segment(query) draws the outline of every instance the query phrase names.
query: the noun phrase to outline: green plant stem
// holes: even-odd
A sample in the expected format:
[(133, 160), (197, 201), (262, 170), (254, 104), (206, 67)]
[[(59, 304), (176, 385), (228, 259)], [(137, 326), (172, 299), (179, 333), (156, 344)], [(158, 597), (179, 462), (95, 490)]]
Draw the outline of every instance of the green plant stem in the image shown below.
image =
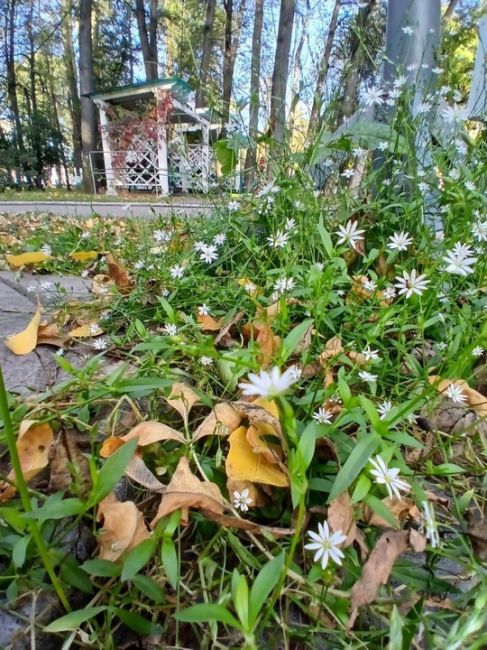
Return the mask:
[[(17, 451), (16, 442), (11, 421), (6, 391), (1, 366), (0, 367), (0, 415), (3, 421), (3, 426), (10, 456), (10, 460), (15, 477), (15, 484), (19, 494), (23, 508), (25, 512), (32, 512), (32, 507), (28, 490), (22, 471), (19, 457)], [(71, 608), (62, 586), (54, 570), (48, 550), (37, 523), (34, 519), (29, 519), (27, 524), (45, 569), (49, 576), (53, 586), (59, 599), (66, 611), (70, 611)]]

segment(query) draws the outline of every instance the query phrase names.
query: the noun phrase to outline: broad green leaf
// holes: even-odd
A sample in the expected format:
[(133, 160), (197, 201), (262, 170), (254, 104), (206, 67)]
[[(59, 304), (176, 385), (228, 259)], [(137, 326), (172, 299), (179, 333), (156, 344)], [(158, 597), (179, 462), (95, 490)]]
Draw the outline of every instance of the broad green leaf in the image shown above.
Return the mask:
[(403, 636), (402, 632), (404, 624), (404, 621), (398, 610), (394, 604), (390, 619), (390, 623), (389, 642), (388, 650), (402, 650), (403, 646)]
[(229, 144), (227, 140), (224, 139), (216, 141), (213, 146), (217, 159), (221, 166), (221, 170), (224, 175), (228, 174), (232, 172), (235, 168), (237, 163), (237, 155), (236, 151), (232, 148), (228, 146)]
[(174, 542), (171, 538), (165, 536), (162, 541), (161, 554), (161, 558), (166, 575), (173, 589), (177, 589), (179, 578), (179, 563), (176, 548)]
[(96, 476), (96, 481), (89, 499), (90, 506), (98, 503), (110, 493), (123, 475), (128, 464), (132, 458), (137, 447), (138, 438), (135, 438), (127, 442), (110, 456), (104, 463), (102, 467)]
[(156, 604), (162, 604), (165, 600), (165, 593), (162, 587), (154, 580), (148, 576), (140, 575), (135, 575), (131, 580), (132, 584), (141, 592)]
[(359, 474), (363, 468), (368, 462), (371, 456), (381, 442), (381, 437), (377, 434), (373, 433), (365, 436), (359, 440), (347, 460), (338, 473), (329, 496), (328, 503), (336, 498), (348, 488)]
[(312, 325), (314, 320), (310, 318), (305, 320), (291, 330), (284, 340), (282, 346), (282, 352), (281, 354), (283, 361), (286, 361), (292, 354), (301, 342), (307, 331)]
[(359, 395), (359, 400), (362, 407), (366, 413), (368, 417), (371, 424), (377, 432), (383, 435), (387, 432), (387, 427), (384, 422), (380, 420), (380, 417), (375, 406), (372, 401), (363, 395)]
[(24, 513), (24, 517), (30, 519), (35, 519), (41, 521), (46, 521), (52, 519), (60, 519), (81, 514), (85, 511), (85, 505), (79, 498), (67, 498), (55, 503), (46, 503), (40, 508), (28, 513)]
[(115, 577), (121, 574), (121, 570), (120, 566), (108, 560), (100, 559), (86, 560), (81, 566), (84, 571), (90, 575), (101, 577)]
[(338, 387), (338, 391), (343, 402), (343, 406), (344, 405), (346, 409), (352, 398), (352, 394), (348, 385), (344, 377), (345, 370), (342, 366), (338, 373), (337, 379)]
[(14, 546), (12, 550), (12, 562), (16, 568), (21, 568), (25, 561), (27, 548), (29, 543), (31, 539), (31, 535), (24, 535), (18, 539)]
[(232, 592), (233, 604), (244, 629), (248, 631), (249, 619), (249, 588), (245, 576), (242, 575), (235, 570), (232, 577)]
[(78, 566), (75, 556), (67, 556), (62, 562), (60, 569), (60, 576), (64, 582), (74, 587), (81, 592), (89, 594), (93, 592), (93, 586), (89, 576)]
[(357, 503), (361, 501), (368, 493), (371, 486), (371, 482), (368, 477), (363, 473), (359, 478), (353, 492), (351, 499), (352, 503)]
[(115, 609), (116, 615), (121, 619), (124, 624), (137, 633), (144, 636), (159, 634), (161, 633), (163, 628), (159, 625), (148, 620), (136, 613), (119, 608)]
[(285, 554), (281, 553), (265, 564), (257, 576), (250, 590), (249, 607), (249, 621), (252, 628), (254, 627), (258, 617), (267, 598), (276, 585), (284, 566)]
[(121, 577), (122, 581), (129, 580), (138, 573), (138, 571), (144, 567), (150, 559), (154, 553), (155, 547), (155, 542), (154, 538), (150, 538), (143, 541), (130, 551), (124, 560)]
[(176, 613), (173, 618), (181, 622), (199, 622), (206, 623), (209, 621), (218, 621), (237, 629), (241, 628), (239, 621), (223, 606), (218, 604), (206, 604), (202, 603), (193, 606)]
[(77, 630), (82, 623), (96, 616), (103, 611), (107, 610), (107, 606), (99, 606), (95, 607), (89, 607), (71, 612), (54, 621), (45, 627), (43, 631), (50, 632), (60, 632)]
[(322, 242), (326, 252), (329, 257), (333, 257), (334, 249), (331, 237), (329, 233), (325, 228), (323, 222), (323, 218), (321, 215), (319, 222), (317, 226), (318, 233)]
[(315, 452), (316, 441), (317, 433), (319, 433), (319, 425), (315, 422), (311, 422), (304, 430), (300, 436), (298, 448), (301, 453), (303, 464), (303, 468), (307, 469), (311, 463)]

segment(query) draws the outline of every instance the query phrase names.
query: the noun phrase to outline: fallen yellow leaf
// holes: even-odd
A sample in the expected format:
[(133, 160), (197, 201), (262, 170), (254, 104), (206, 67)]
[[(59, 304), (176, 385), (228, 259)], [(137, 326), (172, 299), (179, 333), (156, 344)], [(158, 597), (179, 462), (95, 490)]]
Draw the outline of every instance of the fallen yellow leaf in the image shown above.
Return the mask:
[(241, 425), (230, 435), (229, 440), (230, 447), (227, 455), (226, 464), (226, 471), (228, 479), (273, 485), (280, 487), (287, 487), (289, 484), (289, 478), (282, 465), (269, 462), (263, 454), (259, 453), (255, 453), (253, 448), (247, 438), (247, 428)]
[(69, 254), (70, 258), (76, 261), (87, 261), (97, 259), (99, 254), (97, 251), (79, 251), (77, 252), (73, 252)]
[(71, 330), (68, 335), (73, 338), (85, 338), (98, 336), (103, 334), (103, 329), (96, 323), (92, 323), (88, 324), (85, 324)]
[(6, 257), (7, 262), (10, 266), (15, 268), (19, 268), (26, 265), (34, 264), (38, 264), (47, 261), (53, 257), (40, 251), (37, 252), (28, 252), (16, 255), (7, 254)]
[(39, 307), (26, 328), (21, 332), (11, 336), (4, 340), (5, 346), (9, 348), (14, 354), (21, 355), (27, 354), (34, 350), (37, 344), (39, 327), (41, 316), (41, 311)]

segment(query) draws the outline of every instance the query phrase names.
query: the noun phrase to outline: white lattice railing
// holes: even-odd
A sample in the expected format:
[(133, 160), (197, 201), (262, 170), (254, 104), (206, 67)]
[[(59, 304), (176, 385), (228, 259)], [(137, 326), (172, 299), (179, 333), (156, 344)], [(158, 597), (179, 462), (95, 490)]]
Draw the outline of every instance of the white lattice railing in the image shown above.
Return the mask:
[(104, 170), (96, 169), (97, 165), (92, 162), (93, 174), (99, 178), (111, 179), (116, 188), (125, 189), (131, 191), (152, 191), (159, 192), (161, 188), (161, 174), (168, 174), (170, 191), (179, 190), (185, 192), (193, 191), (200, 192), (208, 192), (210, 185), (216, 178), (215, 162), (212, 149), (207, 145), (186, 145), (177, 151), (168, 150), (168, 164), (167, 169), (160, 168), (156, 143), (147, 143), (146, 147), (127, 151), (111, 151), (112, 165), (112, 170)]

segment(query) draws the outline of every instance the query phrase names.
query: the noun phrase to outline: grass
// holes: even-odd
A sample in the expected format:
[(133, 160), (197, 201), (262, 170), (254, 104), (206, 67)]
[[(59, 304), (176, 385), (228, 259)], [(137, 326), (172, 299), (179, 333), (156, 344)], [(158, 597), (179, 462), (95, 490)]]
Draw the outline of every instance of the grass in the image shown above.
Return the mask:
[(23, 201), (42, 202), (46, 201), (77, 202), (105, 202), (136, 203), (140, 202), (159, 203), (171, 202), (176, 204), (190, 202), (206, 202), (208, 199), (207, 195), (199, 194), (182, 194), (172, 195), (168, 197), (159, 196), (152, 193), (134, 192), (123, 191), (114, 196), (108, 195), (103, 192), (94, 195), (78, 190), (73, 190), (69, 191), (63, 188), (47, 188), (44, 190), (32, 190), (18, 191), (10, 189), (6, 189), (0, 193), (0, 201)]
[[(49, 423), (57, 436), (77, 439), (79, 448), (65, 464), (70, 486), (61, 492), (49, 488), (41, 473), (30, 486), (31, 516), (15, 497), (0, 507), (1, 586), (12, 604), (23, 592), (50, 588), (34, 545), (24, 541), (31, 517), (37, 521), (73, 611), (45, 630), (72, 645), (80, 629), (83, 641), (104, 649), (150, 633), (162, 647), (215, 648), (420, 648), (485, 648), (485, 542), (482, 537), (486, 482), (485, 373), (485, 180), (479, 160), (486, 160), (483, 142), (472, 143), (460, 165), (450, 166), (447, 147), (436, 153), (437, 170), (412, 180), (437, 188), (444, 226), (442, 239), (423, 225), (423, 189), (407, 194), (392, 172), (400, 159), (394, 132), (389, 134), (389, 168), (369, 169), (355, 192), (338, 169), (329, 181), (334, 193), (316, 193), (306, 173), (291, 167), (260, 195), (242, 199), (239, 206), (220, 206), (209, 219), (147, 223), (90, 219), (86, 222), (45, 217), (0, 223), (0, 252), (5, 254), (50, 247), (52, 257), (34, 270), (78, 274), (94, 279), (111, 273), (112, 283), (86, 306), (64, 304), (52, 316), (64, 331), (83, 323), (98, 323), (103, 337), (88, 337), (80, 344), (89, 355), (78, 368), (68, 353), (55, 357), (68, 378), (35, 401), (8, 396), (14, 429), (26, 418)], [(215, 405), (241, 404), (239, 385), (252, 372), (293, 366), (303, 371), (287, 390), (241, 418), (244, 436), (222, 430), (201, 438), (194, 435)], [(167, 486), (165, 513), (157, 518), (162, 497), (127, 468), (136, 443), (109, 442), (119, 448), (110, 456), (105, 441), (128, 432), (141, 420), (166, 424), (180, 436), (139, 445), (139, 458), (155, 480)], [(339, 544), (344, 555), (341, 565), (330, 559), (324, 568), (305, 546), (324, 521), (353, 541)], [(378, 455), (408, 485), (394, 501), (372, 471)], [(473, 260), (464, 276), (449, 272), (445, 257), (457, 242), (467, 245)], [(79, 560), (67, 543), (67, 531), (88, 531), (90, 556)], [(401, 278), (415, 270), (427, 284), (412, 295), (399, 293)], [(128, 514), (138, 508), (139, 545), (126, 540)], [(412, 239), (401, 252), (391, 248), (390, 237), (403, 230)], [(340, 230), (352, 219), (361, 231), (352, 247)], [(79, 250), (99, 252), (97, 259), (77, 263), (66, 255)], [(234, 491), (250, 499), (248, 512), (235, 507)], [(173, 400), (182, 382), (192, 387), (175, 409)], [(453, 381), (458, 390), (446, 395), (447, 386), (431, 376)], [(119, 275), (125, 268), (134, 282), (124, 288)], [(122, 267), (106, 266), (109, 252)], [(367, 604), (360, 605), (359, 587), (365, 591)], [(249, 452), (258, 468), (243, 463)], [(354, 163), (351, 141), (344, 152)], [(185, 457), (193, 478), (183, 472)]]

